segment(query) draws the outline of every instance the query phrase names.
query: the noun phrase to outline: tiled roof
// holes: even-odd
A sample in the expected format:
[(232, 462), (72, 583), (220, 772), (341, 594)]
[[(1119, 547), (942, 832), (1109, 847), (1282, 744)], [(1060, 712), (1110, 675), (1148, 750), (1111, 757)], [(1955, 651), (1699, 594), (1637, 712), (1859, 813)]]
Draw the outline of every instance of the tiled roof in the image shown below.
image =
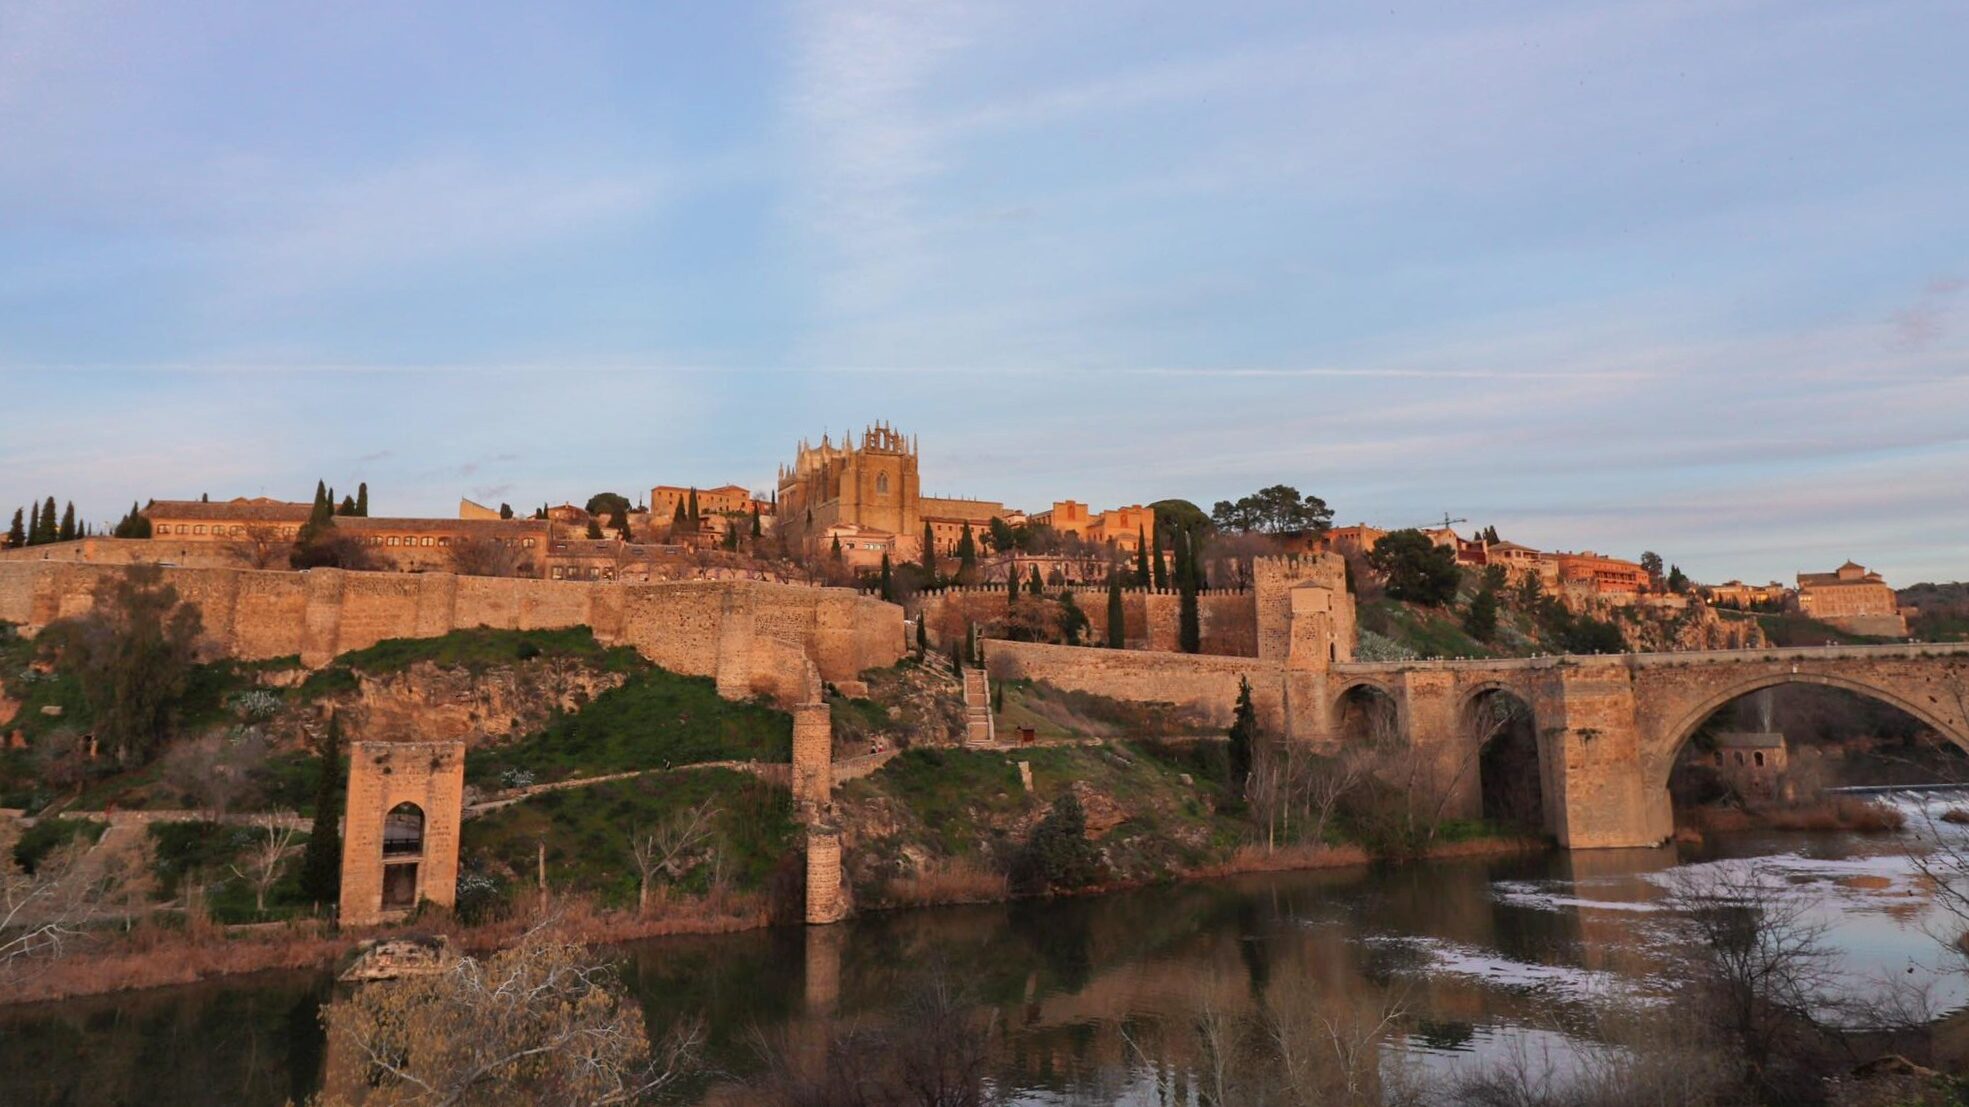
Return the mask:
[(242, 498), (219, 502), (162, 500), (152, 501), (143, 513), (147, 518), (179, 520), (213, 520), (225, 522), (305, 522), (311, 514), (312, 504), (279, 501), (264, 497)]

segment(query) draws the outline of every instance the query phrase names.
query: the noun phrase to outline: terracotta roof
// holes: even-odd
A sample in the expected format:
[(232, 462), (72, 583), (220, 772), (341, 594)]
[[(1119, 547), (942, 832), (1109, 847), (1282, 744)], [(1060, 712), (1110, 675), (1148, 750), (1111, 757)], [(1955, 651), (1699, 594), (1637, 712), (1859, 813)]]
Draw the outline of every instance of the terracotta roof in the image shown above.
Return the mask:
[(306, 522), (312, 511), (312, 504), (280, 501), (264, 497), (242, 498), (213, 502), (199, 501), (153, 500), (143, 513), (147, 518), (156, 519), (214, 520), (228, 522)]

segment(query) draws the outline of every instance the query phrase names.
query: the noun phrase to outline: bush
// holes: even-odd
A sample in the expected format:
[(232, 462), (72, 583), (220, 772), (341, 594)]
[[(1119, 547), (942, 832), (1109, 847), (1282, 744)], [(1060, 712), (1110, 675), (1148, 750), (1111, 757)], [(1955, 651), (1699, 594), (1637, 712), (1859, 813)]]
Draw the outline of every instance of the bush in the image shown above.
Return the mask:
[(44, 818), (25, 831), (16, 842), (13, 850), (14, 862), (31, 875), (45, 858), (59, 848), (78, 838), (85, 838), (92, 844), (101, 838), (107, 827), (106, 823), (90, 819)]
[(1095, 883), (1098, 878), (1098, 852), (1086, 836), (1085, 813), (1074, 793), (1066, 792), (1056, 799), (1013, 862), (1010, 881), (1015, 891), (1027, 894), (1082, 888)]

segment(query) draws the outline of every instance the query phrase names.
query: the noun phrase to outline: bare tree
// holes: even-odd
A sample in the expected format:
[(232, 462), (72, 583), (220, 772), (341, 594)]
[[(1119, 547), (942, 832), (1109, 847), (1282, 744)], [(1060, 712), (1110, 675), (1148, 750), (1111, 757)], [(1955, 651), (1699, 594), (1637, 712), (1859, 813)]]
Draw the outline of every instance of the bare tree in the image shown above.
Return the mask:
[[(478, 1105), (601, 1105), (649, 1102), (671, 1092), (697, 1065), (703, 1041), (701, 1023), (683, 1023), (652, 1050), (640, 1014), (608, 965), (581, 946), (548, 940), (537, 926), (516, 946), (483, 961), (465, 957), (441, 974), (366, 985), (349, 1000), (329, 1005), (325, 1018), (330, 1036), (353, 1052), (365, 1069), (364, 1107)], [(325, 1103), (343, 1104), (331, 1090)]]
[(696, 856), (710, 840), (719, 809), (708, 800), (696, 806), (677, 813), (653, 831), (632, 833), (631, 852), (639, 874), (638, 914), (645, 913), (653, 882), (658, 874), (665, 874), (673, 881), (681, 879), (696, 863)]
[(90, 844), (77, 838), (41, 858), (31, 873), (15, 863), (14, 849), (18, 831), (0, 830), (0, 980), (23, 971), (30, 963), (60, 957), (75, 943), (83, 939), (103, 908), (109, 890), (107, 878), (93, 878), (82, 863)]
[(240, 556), (251, 569), (286, 569), (295, 540), (279, 526), (267, 524), (250, 524), (245, 527), (242, 541), (239, 545)]
[(516, 544), (493, 537), (465, 537), (453, 541), (449, 548), (449, 557), (453, 571), (460, 575), (498, 577), (513, 577), (531, 574), (531, 558), (529, 552)]
[(236, 865), (229, 866), (234, 874), (250, 882), (255, 889), (257, 913), (265, 914), (267, 893), (278, 880), (284, 869), (286, 858), (297, 832), (293, 826), (286, 824), (283, 813), (275, 812), (264, 817), (261, 822), (262, 836), (245, 855), (247, 869), (243, 871)]
[(213, 734), (172, 745), (162, 759), (162, 774), (166, 782), (191, 799), (204, 816), (214, 822), (222, 822), (235, 804), (251, 796), (256, 789), (255, 774), (264, 766), (268, 753), (267, 741), (256, 733), (249, 732), (235, 737)]

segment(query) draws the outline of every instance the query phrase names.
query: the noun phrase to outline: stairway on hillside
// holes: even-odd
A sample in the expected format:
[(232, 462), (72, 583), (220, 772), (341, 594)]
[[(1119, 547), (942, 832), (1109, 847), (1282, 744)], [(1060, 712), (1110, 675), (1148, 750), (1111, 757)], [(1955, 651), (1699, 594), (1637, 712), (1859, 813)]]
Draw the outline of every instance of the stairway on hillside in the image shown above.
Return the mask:
[(994, 725), (990, 710), (989, 687), (985, 672), (976, 668), (967, 668), (963, 674), (966, 721), (965, 745), (989, 745), (995, 738)]

